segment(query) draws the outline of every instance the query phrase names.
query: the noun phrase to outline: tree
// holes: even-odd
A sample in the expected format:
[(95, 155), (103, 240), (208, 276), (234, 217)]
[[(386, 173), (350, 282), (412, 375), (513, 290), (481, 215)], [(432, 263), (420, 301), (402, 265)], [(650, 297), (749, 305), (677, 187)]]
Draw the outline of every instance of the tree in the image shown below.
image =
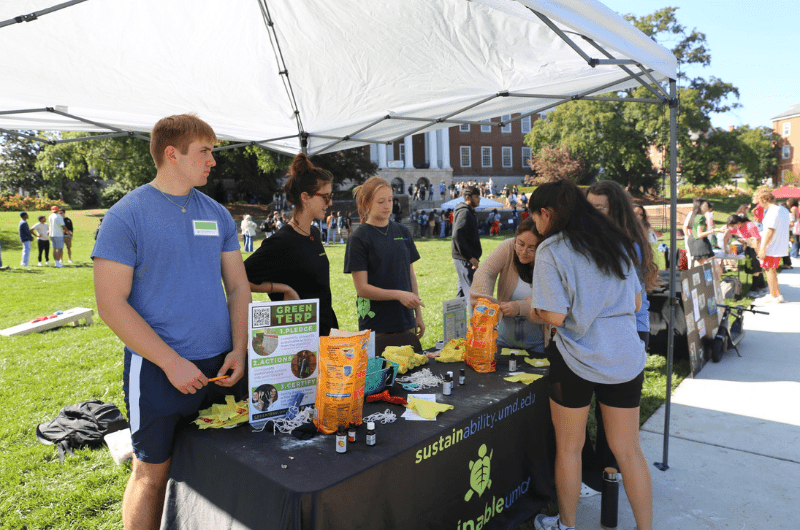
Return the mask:
[[(593, 101), (577, 101), (557, 107), (546, 119), (537, 121), (526, 139), (534, 153), (544, 145), (562, 145), (585, 158), (591, 167), (603, 170), (603, 176), (629, 187), (634, 194), (639, 189), (648, 190), (658, 177), (646, 153), (651, 145), (660, 149), (669, 144), (669, 109), (663, 105)], [(678, 140), (682, 176), (692, 182), (700, 183), (708, 180), (709, 175), (723, 175), (719, 151), (702, 154), (698, 151), (707, 148), (715, 151), (717, 143), (726, 141), (720, 136), (711, 133), (711, 113), (725, 112), (740, 105), (731, 99), (738, 98), (738, 88), (714, 77), (707, 80), (701, 77), (688, 78), (684, 69), (678, 75), (681, 86), (678, 91), (680, 106), (678, 117)], [(678, 23), (675, 8), (666, 8), (640, 18), (625, 14), (626, 19), (647, 35), (657, 41), (677, 42), (671, 49), (681, 65), (708, 66), (711, 59), (704, 34), (694, 29), (690, 31)], [(652, 93), (644, 86), (611, 95), (633, 98), (652, 98)], [(663, 164), (669, 169), (669, 158)], [(689, 163), (683, 165), (684, 155)], [(703, 140), (697, 142), (698, 133)]]
[(747, 184), (754, 189), (760, 185), (763, 179), (773, 176), (777, 170), (779, 153), (781, 148), (781, 136), (768, 127), (760, 127), (752, 128), (743, 125), (735, 130), (740, 142), (740, 155), (739, 160), (742, 170), (745, 174)]
[(526, 177), (525, 183), (533, 185), (567, 179), (573, 180), (577, 183), (584, 183), (594, 178), (594, 173), (590, 171), (582, 157), (578, 155), (573, 155), (568, 147), (543, 146), (530, 160), (530, 167), (534, 173), (534, 177)]
[(348, 185), (351, 187), (362, 183), (371, 176), (376, 174), (377, 170), (377, 165), (369, 160), (364, 147), (345, 150), (312, 157), (312, 163), (331, 172), (334, 178), (333, 183), (333, 189), (336, 189), (343, 185)]
[[(37, 193), (43, 188), (44, 182), (41, 173), (36, 166), (37, 157), (43, 148), (42, 144), (32, 139), (14, 134), (0, 133), (0, 190), (4, 193), (17, 193), (20, 188)], [(37, 136), (37, 131), (21, 131), (30, 136)]]

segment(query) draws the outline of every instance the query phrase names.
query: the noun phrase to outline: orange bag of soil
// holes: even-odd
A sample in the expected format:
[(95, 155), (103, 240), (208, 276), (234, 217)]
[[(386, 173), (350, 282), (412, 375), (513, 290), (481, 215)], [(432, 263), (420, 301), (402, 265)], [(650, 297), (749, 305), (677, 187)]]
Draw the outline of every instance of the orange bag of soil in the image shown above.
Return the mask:
[(499, 305), (495, 304), (484, 298), (479, 298), (473, 310), (469, 327), (467, 331), (465, 362), (477, 372), (484, 373), (496, 371), (496, 359), (495, 361), (497, 333), (496, 327), (499, 321), (500, 313)]
[(361, 424), (364, 398), (364, 392), (368, 358), (367, 347), (370, 330), (347, 337), (320, 337), (319, 376), (316, 392), (314, 423), (318, 430), (326, 434), (331, 434), (337, 431), (339, 425)]

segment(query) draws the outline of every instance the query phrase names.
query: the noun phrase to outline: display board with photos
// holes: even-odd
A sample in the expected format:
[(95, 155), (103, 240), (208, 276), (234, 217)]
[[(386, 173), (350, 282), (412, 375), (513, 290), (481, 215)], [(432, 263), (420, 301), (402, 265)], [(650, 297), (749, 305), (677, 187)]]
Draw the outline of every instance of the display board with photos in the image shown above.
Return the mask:
[(720, 271), (713, 260), (700, 266), (681, 272), (682, 299), (686, 323), (686, 333), (692, 377), (696, 376), (701, 370), (710, 357), (710, 346), (717, 332), (722, 313), (716, 306), (723, 303), (723, 297), (720, 285)]
[(249, 419), (251, 424), (259, 425), (269, 420), (285, 416), (291, 407), (301, 407), (314, 404), (318, 377), (319, 335), (319, 299), (273, 302), (254, 302), (250, 304), (248, 315), (248, 385)]

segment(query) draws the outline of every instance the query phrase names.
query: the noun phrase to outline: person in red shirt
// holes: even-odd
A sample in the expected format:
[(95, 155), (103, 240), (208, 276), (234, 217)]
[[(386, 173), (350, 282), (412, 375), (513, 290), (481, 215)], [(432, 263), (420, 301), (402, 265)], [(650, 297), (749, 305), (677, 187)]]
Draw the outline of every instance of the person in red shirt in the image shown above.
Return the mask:
[(757, 249), (759, 248), (761, 240), (761, 235), (756, 224), (750, 221), (743, 215), (738, 215), (734, 214), (729, 217), (726, 222), (728, 230), (724, 237), (723, 248), (728, 249), (729, 242), (732, 236), (736, 234), (745, 244), (745, 255), (748, 259), (745, 269), (746, 273), (752, 274), (753, 278), (751, 285), (751, 290), (746, 296), (754, 298), (766, 295), (767, 289), (763, 274), (763, 270), (757, 256)]

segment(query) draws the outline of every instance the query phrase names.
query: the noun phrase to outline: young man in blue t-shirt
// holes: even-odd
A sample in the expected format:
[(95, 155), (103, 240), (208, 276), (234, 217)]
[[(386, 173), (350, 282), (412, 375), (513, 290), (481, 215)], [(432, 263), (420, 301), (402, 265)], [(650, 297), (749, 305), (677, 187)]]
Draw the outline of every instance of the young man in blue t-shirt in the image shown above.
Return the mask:
[[(158, 172), (152, 182), (130, 192), (106, 213), (93, 251), (95, 291), (99, 315), (125, 344), (124, 387), (134, 450), (133, 470), (123, 498), (123, 523), (126, 528), (159, 528), (169, 473), (174, 433), (179, 423), (191, 418), (218, 387), (232, 387), (245, 373), (247, 341), (247, 308), (252, 299), (240, 252), (236, 225), (226, 208), (193, 188), (204, 185), (215, 162), (211, 153), (217, 137), (211, 127), (194, 115), (179, 115), (162, 119), (152, 129), (150, 150)], [(209, 378), (224, 375), (230, 376), (209, 386)]]

